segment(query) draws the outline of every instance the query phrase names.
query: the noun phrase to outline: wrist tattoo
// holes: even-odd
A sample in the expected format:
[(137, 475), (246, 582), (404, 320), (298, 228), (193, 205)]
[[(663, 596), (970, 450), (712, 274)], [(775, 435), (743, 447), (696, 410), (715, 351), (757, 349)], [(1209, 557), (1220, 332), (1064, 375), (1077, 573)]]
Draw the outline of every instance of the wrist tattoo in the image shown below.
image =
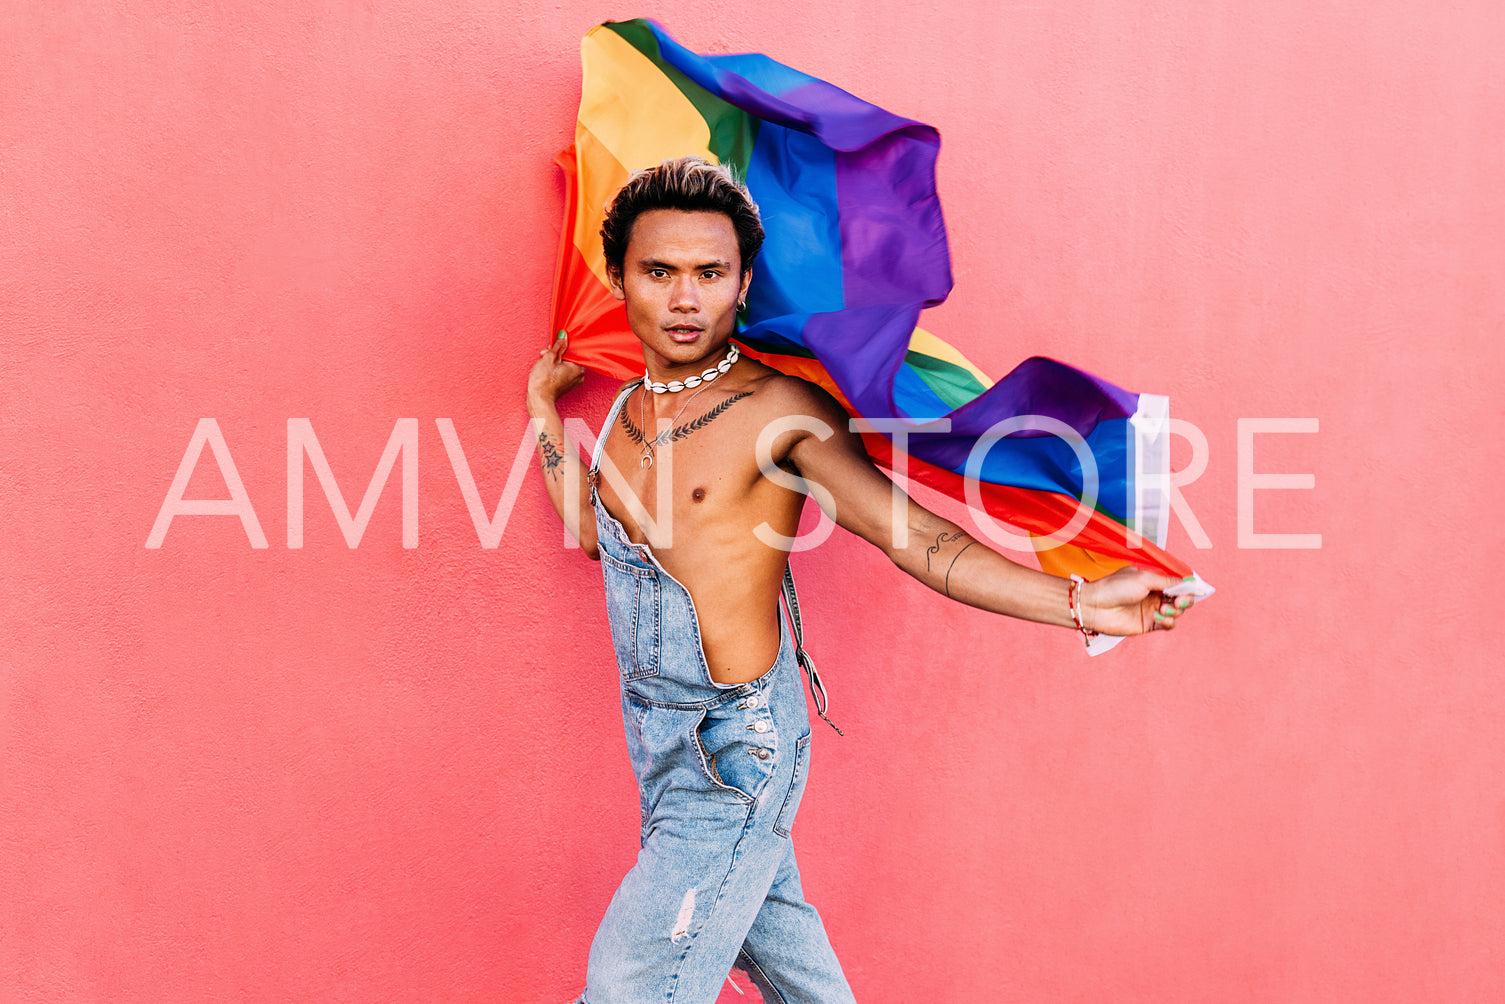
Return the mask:
[(565, 457), (559, 446), (547, 432), (539, 432), (538, 439), (541, 463), (544, 473), (553, 480), (557, 480), (560, 475), (559, 469), (565, 464)]

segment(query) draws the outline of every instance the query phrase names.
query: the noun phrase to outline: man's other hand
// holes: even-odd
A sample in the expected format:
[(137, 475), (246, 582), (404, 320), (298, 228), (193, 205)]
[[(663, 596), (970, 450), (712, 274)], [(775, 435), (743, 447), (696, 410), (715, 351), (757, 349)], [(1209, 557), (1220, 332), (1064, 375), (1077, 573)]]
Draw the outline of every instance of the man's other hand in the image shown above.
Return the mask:
[(585, 371), (580, 365), (562, 359), (568, 344), (567, 336), (561, 331), (551, 345), (540, 352), (528, 375), (527, 396), (531, 412), (534, 402), (551, 405), (560, 397), (583, 382)]
[(1121, 569), (1108, 576), (1085, 584), (1082, 591), (1085, 627), (1107, 635), (1128, 636), (1174, 628), (1178, 617), (1193, 605), (1193, 597), (1183, 596), (1178, 599), (1164, 596), (1161, 591), (1182, 582), (1179, 578), (1159, 575), (1130, 566)]

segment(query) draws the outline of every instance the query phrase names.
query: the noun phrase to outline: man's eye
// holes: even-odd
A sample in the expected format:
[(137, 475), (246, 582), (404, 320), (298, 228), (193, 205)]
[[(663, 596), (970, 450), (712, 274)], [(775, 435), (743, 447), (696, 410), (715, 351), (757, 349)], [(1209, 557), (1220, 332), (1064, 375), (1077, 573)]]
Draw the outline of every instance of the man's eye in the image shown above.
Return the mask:
[(702, 274), (702, 278), (709, 280), (714, 279), (719, 277), (720, 273), (713, 270), (708, 270)]
[(650, 275), (655, 278), (663, 278), (667, 277), (667, 272), (663, 269), (650, 269)]

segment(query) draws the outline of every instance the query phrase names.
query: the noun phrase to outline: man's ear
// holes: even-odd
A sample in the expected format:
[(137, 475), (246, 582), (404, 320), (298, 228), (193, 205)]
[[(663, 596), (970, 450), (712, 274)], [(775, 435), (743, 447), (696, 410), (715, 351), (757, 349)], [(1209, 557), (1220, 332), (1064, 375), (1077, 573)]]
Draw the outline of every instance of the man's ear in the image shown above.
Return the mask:
[(738, 298), (738, 302), (745, 302), (747, 297), (753, 270), (749, 268), (743, 272), (741, 279), (741, 286)]
[(607, 271), (608, 284), (613, 296), (620, 301), (625, 299), (625, 291), (623, 287), (622, 274), (620, 270), (614, 270), (608, 266)]

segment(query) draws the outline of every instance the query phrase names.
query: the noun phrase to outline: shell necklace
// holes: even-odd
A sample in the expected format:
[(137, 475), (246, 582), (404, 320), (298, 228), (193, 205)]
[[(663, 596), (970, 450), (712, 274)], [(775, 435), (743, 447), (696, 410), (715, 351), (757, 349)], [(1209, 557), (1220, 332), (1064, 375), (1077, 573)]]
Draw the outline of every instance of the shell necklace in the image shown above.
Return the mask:
[(644, 380), (645, 386), (657, 394), (676, 393), (685, 389), (694, 389), (703, 383), (707, 383), (726, 373), (739, 357), (739, 349), (734, 342), (729, 348), (727, 355), (716, 365), (703, 371), (700, 375), (688, 377), (684, 381), (672, 380), (665, 383), (653, 381), (645, 370)]
[[(714, 380), (727, 372), (740, 356), (737, 346), (732, 343), (726, 356), (714, 367), (706, 369), (698, 376), (692, 376), (683, 381), (670, 381), (666, 383), (655, 383), (645, 371), (644, 386), (658, 394), (678, 392), (685, 389), (700, 388), (685, 401), (669, 424), (671, 429), (692, 401)], [(661, 441), (667, 442), (673, 433), (667, 429), (660, 435), (649, 436), (647, 429), (645, 408), (646, 400), (646, 391), (640, 395), (640, 426), (643, 430), (641, 468), (650, 469), (654, 464), (657, 444)]]

